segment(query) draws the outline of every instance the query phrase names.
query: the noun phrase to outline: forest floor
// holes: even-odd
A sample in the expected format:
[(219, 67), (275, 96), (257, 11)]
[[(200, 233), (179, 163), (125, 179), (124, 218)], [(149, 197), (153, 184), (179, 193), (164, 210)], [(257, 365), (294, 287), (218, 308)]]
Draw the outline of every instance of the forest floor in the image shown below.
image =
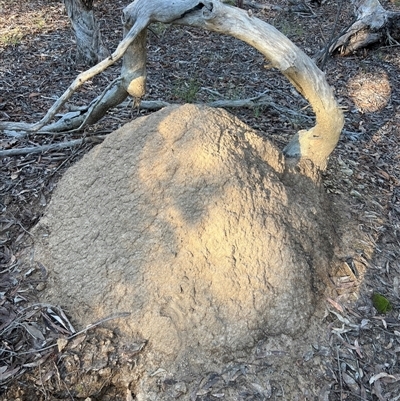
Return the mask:
[[(341, 256), (347, 267), (332, 278), (336, 296), (326, 300), (326, 313), (319, 323), (320, 339), (310, 344), (309, 351), (293, 358), (296, 373), (288, 367), (282, 371), (281, 383), (265, 378), (263, 386), (240, 392), (237, 399), (250, 400), (365, 400), (400, 401), (400, 61), (399, 44), (383, 43), (346, 57), (335, 56), (328, 59), (324, 70), (345, 113), (346, 121), (343, 134), (324, 174), (324, 184), (332, 203), (341, 213), (338, 231), (350, 252)], [(109, 356), (117, 351), (108, 332), (96, 324), (93, 329), (74, 334), (69, 321), (73, 321), (73, 311), (67, 317), (61, 307), (37, 303), (37, 294), (45, 287), (47, 272), (42, 265), (29, 270), (19, 261), (29, 242), (30, 230), (40, 219), (63, 172), (95, 145), (87, 144), (42, 153), (1, 158), (0, 166), (0, 400), (54, 400), (58, 399), (129, 400), (131, 390), (119, 388), (111, 378), (113, 369), (124, 363), (123, 358), (113, 367)], [(250, 107), (228, 110), (282, 148), (297, 131), (312, 124), (313, 115), (307, 103), (277, 71), (269, 67), (264, 57), (251, 47), (232, 38), (198, 30), (155, 23), (148, 35), (148, 88), (145, 100), (160, 100), (172, 103), (208, 103), (215, 100), (253, 98), (265, 93), (272, 98), (271, 104), (254, 104)], [(84, 67), (74, 62), (74, 40), (62, 2), (55, 0), (0, 0), (0, 121), (37, 122)], [(262, 10), (251, 7), (253, 15), (275, 26), (312, 57), (331, 39), (334, 28), (337, 33), (349, 24), (352, 12), (346, 2), (340, 7), (341, 1), (323, 1), (320, 7), (308, 2), (301, 9), (296, 2), (258, 0), (259, 4), (273, 6)], [(104, 0), (95, 4), (95, 12), (101, 24), (104, 43), (112, 51), (122, 36), (121, 13), (129, 0)], [(84, 136), (106, 135), (132, 119), (150, 113), (144, 110), (134, 110), (126, 103), (111, 112), (101, 121), (85, 131)], [(83, 134), (11, 136), (0, 133), (0, 149), (12, 149), (58, 143), (81, 138)], [(115, 65), (86, 84), (71, 100), (71, 109), (87, 104), (119, 74), (120, 65)], [(107, 348), (107, 354), (96, 357), (106, 379), (94, 381), (79, 391), (77, 383), (90, 373), (87, 358)], [(190, 396), (191, 400), (224, 399), (223, 392), (208, 384), (207, 390)], [(384, 296), (390, 303), (390, 309), (377, 311), (376, 294)], [(74, 380), (65, 377), (65, 359), (76, 367)], [(298, 386), (289, 394), (282, 391), (284, 381), (293, 381), (293, 376)], [(381, 1), (385, 9), (399, 9), (395, 1)]]

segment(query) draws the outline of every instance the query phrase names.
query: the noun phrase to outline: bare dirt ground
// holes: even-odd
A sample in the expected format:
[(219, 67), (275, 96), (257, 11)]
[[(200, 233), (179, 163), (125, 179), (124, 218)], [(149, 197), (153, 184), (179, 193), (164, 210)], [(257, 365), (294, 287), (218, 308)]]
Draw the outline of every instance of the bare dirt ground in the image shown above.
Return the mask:
[[(326, 314), (317, 321), (310, 343), (288, 349), (263, 350), (261, 343), (257, 364), (242, 360), (224, 373), (209, 373), (192, 394), (186, 394), (184, 385), (164, 379), (159, 386), (174, 398), (197, 400), (231, 399), (256, 400), (400, 400), (400, 126), (400, 67), (399, 44), (389, 41), (345, 58), (336, 56), (328, 60), (324, 70), (346, 114), (346, 124), (340, 142), (331, 159), (323, 181), (338, 215), (338, 233), (343, 237), (343, 269), (334, 277), (335, 295), (326, 300)], [(29, 244), (30, 229), (40, 218), (62, 173), (94, 145), (87, 145), (42, 153), (0, 159), (0, 400), (54, 400), (58, 399), (129, 400), (134, 394), (129, 383), (123, 387), (117, 373), (135, 365), (135, 358), (140, 357), (141, 343), (122, 348), (118, 344), (118, 316), (114, 316), (115, 332), (94, 324), (93, 329), (75, 333), (71, 325), (73, 311), (65, 312), (57, 306), (37, 304), (36, 297), (46, 284), (47, 271), (41, 266), (29, 271), (19, 260)], [(265, 92), (272, 97), (273, 103), (229, 110), (282, 148), (297, 130), (309, 126), (313, 116), (307, 104), (277, 72), (270, 68), (262, 56), (250, 47), (233, 39), (193, 29), (156, 24), (148, 35), (148, 90), (146, 99), (178, 103), (250, 98)], [(0, 0), (0, 121), (38, 121), (84, 66), (75, 64), (73, 39), (62, 2), (47, 0)], [(282, 0), (267, 2), (279, 8), (252, 11), (254, 15), (274, 25), (311, 56), (323, 47), (332, 35), (340, 1), (324, 1), (321, 7), (307, 1), (305, 8)], [(128, 0), (96, 2), (96, 14), (101, 22), (105, 44), (112, 51), (123, 34), (119, 18)], [(0, 133), (0, 148), (10, 149), (54, 143), (81, 138), (83, 134), (7, 136)], [(107, 134), (131, 119), (149, 112), (135, 110), (128, 104), (115, 109), (99, 123), (85, 131), (86, 136)], [(72, 100), (73, 107), (86, 104), (119, 74), (117, 65), (84, 86)], [(337, 32), (351, 22), (351, 10), (346, 3), (339, 14)], [(379, 307), (373, 300), (373, 294), (380, 294), (390, 301), (391, 308)], [(396, 1), (381, 1), (386, 9), (399, 9)], [(291, 393), (284, 393), (285, 383), (293, 383)], [(233, 398), (227, 398), (233, 388), (237, 390)]]

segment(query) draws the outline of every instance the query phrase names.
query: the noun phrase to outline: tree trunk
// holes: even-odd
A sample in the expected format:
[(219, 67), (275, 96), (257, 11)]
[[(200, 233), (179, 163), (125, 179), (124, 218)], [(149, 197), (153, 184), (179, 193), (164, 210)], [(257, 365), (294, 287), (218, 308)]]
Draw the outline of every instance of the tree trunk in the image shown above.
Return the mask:
[(77, 47), (77, 52), (76, 61), (90, 66), (94, 65), (107, 56), (107, 52), (102, 43), (99, 25), (98, 24), (93, 12), (93, 0), (63, 0), (75, 35)]

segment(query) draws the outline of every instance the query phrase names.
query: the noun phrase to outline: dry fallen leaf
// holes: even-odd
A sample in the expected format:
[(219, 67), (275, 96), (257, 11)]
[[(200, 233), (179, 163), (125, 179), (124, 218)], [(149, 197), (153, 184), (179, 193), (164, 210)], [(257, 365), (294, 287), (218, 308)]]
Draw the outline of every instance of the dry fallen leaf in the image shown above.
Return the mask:
[(330, 298), (327, 298), (327, 301), (340, 312), (343, 313), (344, 313), (344, 310), (342, 306), (338, 303)]
[[(15, 375), (20, 369), (20, 367), (18, 367), (13, 369), (6, 371), (8, 370), (2, 371), (4, 372), (0, 371), (0, 383)], [(7, 370), (7, 366), (2, 366), (0, 369), (6, 368)]]
[(44, 341), (45, 339), (44, 335), (43, 334), (40, 330), (38, 325), (34, 323), (22, 323), (22, 325), (30, 335), (34, 338)]
[(343, 380), (351, 391), (353, 393), (358, 395), (359, 393), (360, 395), (360, 388), (356, 381), (348, 374), (344, 372), (343, 371), (342, 376)]
[(68, 343), (68, 340), (64, 338), (58, 338), (57, 341), (58, 351), (61, 352), (64, 350)]
[(369, 383), (372, 384), (376, 381), (381, 379), (385, 379), (386, 382), (396, 382), (400, 380), (400, 374), (392, 375), (389, 374), (385, 372), (381, 372), (379, 373), (374, 375), (369, 379)]

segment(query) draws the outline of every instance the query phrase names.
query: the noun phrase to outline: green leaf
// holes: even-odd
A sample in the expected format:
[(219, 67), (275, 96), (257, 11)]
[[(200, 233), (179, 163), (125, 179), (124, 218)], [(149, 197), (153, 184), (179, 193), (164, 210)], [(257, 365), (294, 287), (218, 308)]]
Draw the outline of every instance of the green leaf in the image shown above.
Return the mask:
[(372, 297), (372, 299), (373, 305), (378, 312), (383, 314), (388, 312), (393, 309), (388, 299), (382, 295), (378, 293), (374, 293)]

